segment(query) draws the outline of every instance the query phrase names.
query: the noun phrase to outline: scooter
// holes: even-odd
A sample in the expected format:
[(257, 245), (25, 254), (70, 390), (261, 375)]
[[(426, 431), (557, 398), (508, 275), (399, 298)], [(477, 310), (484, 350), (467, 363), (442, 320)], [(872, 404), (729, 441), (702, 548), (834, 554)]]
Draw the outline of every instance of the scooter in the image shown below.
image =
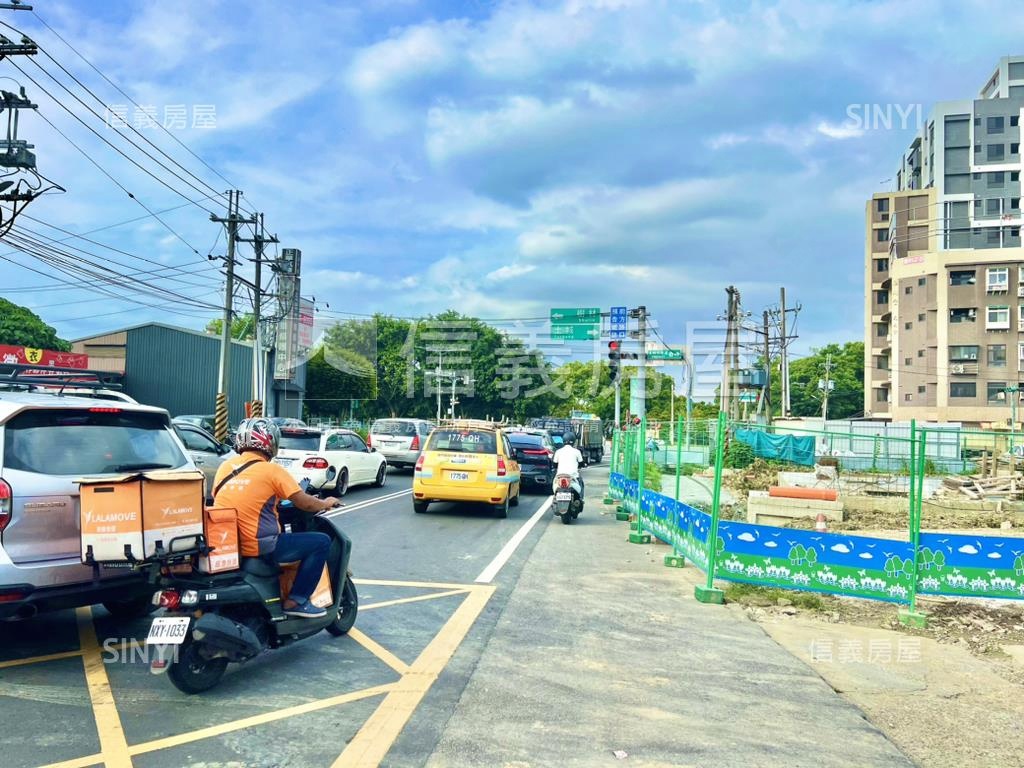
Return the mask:
[(579, 516), (583, 509), (584, 502), (578, 488), (571, 475), (567, 474), (557, 474), (554, 480), (555, 494), (553, 506), (554, 514), (560, 517), (563, 524), (569, 524)]
[(147, 640), (152, 674), (166, 673), (172, 684), (186, 694), (198, 694), (219, 684), (229, 663), (243, 663), (268, 650), (280, 648), (325, 630), (336, 638), (347, 634), (354, 624), (358, 610), (358, 596), (348, 568), (353, 543), (330, 517), (304, 515), (285, 500), (279, 506), (279, 518), (295, 532), (312, 531), (325, 533), (333, 539), (326, 563), (334, 599), (323, 618), (290, 617), (283, 613), (278, 566), (262, 558), (242, 558), (240, 570), (208, 576), (194, 571), (195, 557), (210, 550), (201, 540), (194, 547), (182, 549), (174, 541), (155, 563), (154, 583), (159, 589), (152, 601), (166, 612), (153, 620)]

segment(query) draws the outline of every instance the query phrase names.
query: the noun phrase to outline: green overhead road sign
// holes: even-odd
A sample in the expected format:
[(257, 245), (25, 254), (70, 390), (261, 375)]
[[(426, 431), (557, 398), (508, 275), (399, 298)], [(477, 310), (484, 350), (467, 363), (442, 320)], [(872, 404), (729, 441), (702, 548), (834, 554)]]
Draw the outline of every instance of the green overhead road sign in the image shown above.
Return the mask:
[(550, 312), (550, 320), (552, 324), (568, 324), (599, 325), (601, 320), (601, 312), (599, 307), (584, 307), (582, 308), (553, 308)]
[(666, 349), (647, 350), (646, 356), (647, 360), (674, 360), (678, 361), (683, 360), (683, 354), (682, 350)]
[(600, 339), (600, 327), (597, 325), (575, 324), (552, 324), (550, 334), (551, 340), (582, 340), (584, 341)]

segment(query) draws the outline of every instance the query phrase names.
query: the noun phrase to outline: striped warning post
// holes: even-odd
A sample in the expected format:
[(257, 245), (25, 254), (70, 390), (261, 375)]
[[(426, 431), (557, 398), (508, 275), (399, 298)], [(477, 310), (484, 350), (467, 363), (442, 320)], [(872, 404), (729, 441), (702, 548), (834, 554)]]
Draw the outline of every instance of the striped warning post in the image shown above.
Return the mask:
[(219, 442), (226, 442), (228, 438), (228, 412), (227, 395), (224, 393), (217, 393), (216, 397), (215, 418), (215, 436)]
[(261, 401), (256, 400), (251, 402), (252, 417), (256, 418), (263, 416), (263, 405)]

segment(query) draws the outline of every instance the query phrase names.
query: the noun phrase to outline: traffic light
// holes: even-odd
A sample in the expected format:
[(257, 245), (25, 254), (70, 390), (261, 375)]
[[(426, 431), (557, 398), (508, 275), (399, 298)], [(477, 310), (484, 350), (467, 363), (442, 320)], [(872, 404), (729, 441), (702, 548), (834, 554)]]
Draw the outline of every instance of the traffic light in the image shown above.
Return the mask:
[(608, 354), (610, 369), (610, 379), (613, 384), (616, 381), (619, 373), (620, 341), (612, 341), (608, 342)]

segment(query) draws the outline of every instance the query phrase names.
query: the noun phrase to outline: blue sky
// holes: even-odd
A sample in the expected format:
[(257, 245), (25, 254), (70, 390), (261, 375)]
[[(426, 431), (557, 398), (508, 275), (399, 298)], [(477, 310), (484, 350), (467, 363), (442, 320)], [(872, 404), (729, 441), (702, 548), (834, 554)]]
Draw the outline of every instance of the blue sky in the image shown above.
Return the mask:
[[(714, 320), (724, 310), (724, 286), (735, 283), (754, 316), (777, 301), (779, 284), (801, 305), (798, 349), (861, 337), (863, 313), (863, 211), (866, 198), (885, 187), (915, 127), (853, 131), (846, 112), (849, 104), (906, 105), (973, 97), (1001, 56), (1024, 52), (1024, 16), (1004, 13), (995, 25), (989, 2), (902, 0), (868, 2), (799, 0), (743, 3), (588, 0), (537, 2), (374, 0), (367, 2), (38, 2), (38, 14), (143, 105), (215, 105), (216, 126), (174, 132), (237, 187), (285, 245), (304, 251), (304, 291), (335, 311), (416, 316), (451, 308), (485, 317), (539, 317), (555, 306), (647, 305), (668, 341), (683, 341), (685, 322)], [(35, 143), (39, 170), (68, 190), (33, 202), (29, 216), (80, 233), (146, 214), (39, 117), (22, 118), (20, 135)], [(200, 328), (216, 312), (196, 307), (140, 307), (62, 285), (32, 291), (48, 281), (20, 265), (50, 269), (22, 254), (0, 263), (0, 295), (33, 307), (67, 339), (154, 319)], [(151, 281), (211, 304), (219, 302), (219, 276), (204, 254), (224, 247), (203, 206), (186, 205), (162, 217), (179, 238), (152, 218), (105, 230), (91, 237), (128, 253), (183, 268)], [(183, 199), (135, 169), (3, 61), (1, 74), (24, 84), (40, 111), (153, 211), (181, 205)], [(111, 105), (127, 103), (28, 13), (2, 12)], [(221, 191), (226, 185), (156, 129), (143, 134)], [(21, 66), (55, 95), (60, 90), (31, 66)], [(137, 269), (151, 266), (80, 242)], [(64, 237), (34, 221), (22, 221), (30, 229)], [(117, 133), (88, 117), (115, 144)]]

